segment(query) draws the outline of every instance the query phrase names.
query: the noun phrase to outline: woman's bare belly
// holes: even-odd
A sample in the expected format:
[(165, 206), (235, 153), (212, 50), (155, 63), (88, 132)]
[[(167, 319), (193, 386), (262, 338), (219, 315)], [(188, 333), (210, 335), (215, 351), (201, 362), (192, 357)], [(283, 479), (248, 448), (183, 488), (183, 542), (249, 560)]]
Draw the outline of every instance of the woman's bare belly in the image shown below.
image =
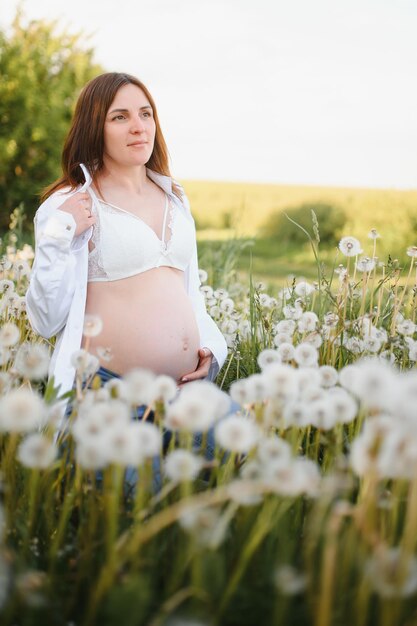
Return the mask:
[[(199, 333), (191, 302), (185, 290), (182, 272), (173, 268), (159, 267), (125, 279), (105, 282), (88, 282), (86, 313), (100, 316), (103, 323), (103, 330), (98, 336), (83, 340), (83, 346), (98, 357), (101, 365), (123, 376), (130, 370), (138, 367), (150, 369), (157, 374), (166, 374), (178, 380), (184, 375), (195, 370), (198, 363)], [(112, 357), (110, 361), (100, 358), (96, 348), (107, 348), (111, 350)]]

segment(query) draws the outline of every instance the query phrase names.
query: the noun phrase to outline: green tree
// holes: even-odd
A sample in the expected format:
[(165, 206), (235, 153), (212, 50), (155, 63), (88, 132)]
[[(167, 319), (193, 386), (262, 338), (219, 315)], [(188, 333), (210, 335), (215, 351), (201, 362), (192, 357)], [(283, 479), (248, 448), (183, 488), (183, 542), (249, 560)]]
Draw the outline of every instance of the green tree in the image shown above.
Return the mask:
[(43, 187), (52, 182), (60, 173), (61, 150), (78, 94), (83, 85), (90, 79), (104, 70), (93, 61), (93, 49), (86, 48), (86, 38), (82, 33), (70, 34), (66, 31), (57, 33), (57, 23), (43, 20), (26, 21), (19, 8), (9, 33), (0, 29), (0, 228), (7, 226), (10, 212), (23, 201), (30, 222), (38, 203), (38, 196)]
[(287, 216), (300, 225), (313, 236), (312, 211), (314, 211), (318, 221), (321, 242), (325, 244), (334, 245), (340, 238), (347, 218), (344, 210), (340, 207), (322, 202), (308, 202), (300, 205), (275, 212), (270, 215), (260, 230), (260, 236), (269, 239), (276, 239), (294, 244), (302, 244), (307, 242), (306, 234), (292, 222), (287, 217)]

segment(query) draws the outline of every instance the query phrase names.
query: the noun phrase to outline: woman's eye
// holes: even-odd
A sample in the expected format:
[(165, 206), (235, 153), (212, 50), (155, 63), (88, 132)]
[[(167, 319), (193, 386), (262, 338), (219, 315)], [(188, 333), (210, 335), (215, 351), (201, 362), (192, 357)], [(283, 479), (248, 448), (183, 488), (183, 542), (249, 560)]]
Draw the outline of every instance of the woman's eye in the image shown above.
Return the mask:
[(118, 115), (112, 118), (114, 120), (118, 120), (125, 119), (125, 116), (121, 114)]

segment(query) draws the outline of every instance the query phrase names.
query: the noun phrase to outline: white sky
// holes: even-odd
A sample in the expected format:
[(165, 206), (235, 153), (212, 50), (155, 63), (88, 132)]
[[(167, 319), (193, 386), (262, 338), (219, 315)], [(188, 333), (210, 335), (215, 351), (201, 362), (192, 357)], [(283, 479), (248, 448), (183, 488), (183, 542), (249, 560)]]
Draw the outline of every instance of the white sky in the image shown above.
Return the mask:
[[(380, 187), (417, 188), (417, 0), (25, 0), (22, 7), (29, 18), (58, 18), (60, 28), (92, 34), (88, 44), (96, 49), (96, 59), (109, 71), (125, 71), (137, 75), (147, 86), (155, 99), (170, 153), (172, 174), (179, 179), (196, 179)], [(0, 12), (0, 27), (10, 25), (17, 5), (17, 0), (2, 1)]]

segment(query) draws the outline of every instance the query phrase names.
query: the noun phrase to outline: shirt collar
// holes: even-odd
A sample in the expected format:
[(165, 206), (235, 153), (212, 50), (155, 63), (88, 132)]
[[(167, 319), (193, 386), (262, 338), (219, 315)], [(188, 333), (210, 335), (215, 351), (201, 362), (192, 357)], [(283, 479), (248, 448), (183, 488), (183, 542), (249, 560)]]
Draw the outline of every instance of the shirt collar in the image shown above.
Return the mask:
[[(146, 167), (146, 173), (148, 177), (152, 180), (167, 193), (171, 195), (173, 194), (172, 187), (172, 180), (170, 176), (163, 175), (150, 169)], [(90, 174), (87, 168), (84, 164), (79, 164), (84, 174), (85, 179), (85, 183), (82, 187), (82, 192), (91, 185), (92, 179)]]
[(150, 169), (146, 167), (146, 172), (148, 177), (161, 187), (166, 193), (172, 195), (172, 180), (170, 176), (163, 175)]

